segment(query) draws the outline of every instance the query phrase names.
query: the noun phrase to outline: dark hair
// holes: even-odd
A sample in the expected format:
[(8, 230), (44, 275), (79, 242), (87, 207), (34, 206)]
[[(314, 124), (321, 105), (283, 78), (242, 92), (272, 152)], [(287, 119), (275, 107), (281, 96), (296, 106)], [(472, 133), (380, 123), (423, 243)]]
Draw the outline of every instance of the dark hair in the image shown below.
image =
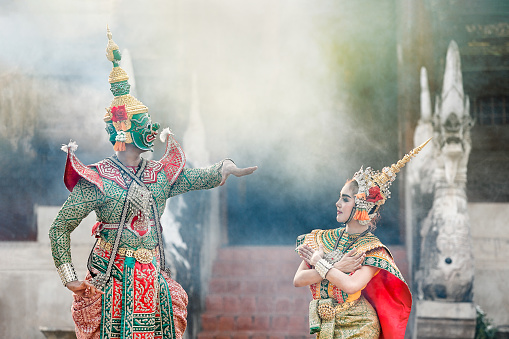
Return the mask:
[(353, 193), (354, 195), (358, 193), (359, 189), (359, 186), (356, 180), (354, 179), (350, 179), (346, 181), (345, 186), (351, 186), (353, 190)]

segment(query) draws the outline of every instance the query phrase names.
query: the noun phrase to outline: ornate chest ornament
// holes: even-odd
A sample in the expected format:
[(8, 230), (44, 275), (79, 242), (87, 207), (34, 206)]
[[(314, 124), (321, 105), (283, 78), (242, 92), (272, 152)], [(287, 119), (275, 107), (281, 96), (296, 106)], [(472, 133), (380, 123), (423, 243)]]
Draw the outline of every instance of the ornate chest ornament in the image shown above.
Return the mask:
[(324, 254), (323, 257), (325, 259), (330, 263), (333, 265), (334, 264), (340, 261), (341, 259), (344, 255), (341, 250), (337, 249), (336, 249), (332, 251)]
[(151, 192), (145, 187), (140, 186), (135, 180), (130, 185), (126, 200), (131, 203), (131, 209), (133, 213), (141, 211), (144, 216), (148, 218), (150, 215), (151, 210), (150, 205)]

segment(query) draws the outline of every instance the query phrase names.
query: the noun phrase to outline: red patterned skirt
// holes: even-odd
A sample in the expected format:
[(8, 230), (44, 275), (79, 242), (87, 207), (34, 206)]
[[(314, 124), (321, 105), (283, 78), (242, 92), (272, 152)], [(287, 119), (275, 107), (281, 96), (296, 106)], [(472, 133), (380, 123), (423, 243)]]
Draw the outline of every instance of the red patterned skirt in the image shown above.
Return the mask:
[[(156, 260), (148, 264), (141, 264), (133, 258), (117, 256), (112, 275), (104, 290), (104, 295), (99, 295), (93, 298), (83, 298), (75, 294), (72, 309), (72, 314), (76, 327), (76, 334), (78, 339), (113, 339), (122, 338), (145, 339), (181, 339), (187, 325), (186, 319), (188, 298), (186, 292), (178, 283), (156, 268)], [(93, 267), (103, 271), (109, 254), (106, 250), (94, 250)], [(91, 279), (90, 274), (86, 279)]]

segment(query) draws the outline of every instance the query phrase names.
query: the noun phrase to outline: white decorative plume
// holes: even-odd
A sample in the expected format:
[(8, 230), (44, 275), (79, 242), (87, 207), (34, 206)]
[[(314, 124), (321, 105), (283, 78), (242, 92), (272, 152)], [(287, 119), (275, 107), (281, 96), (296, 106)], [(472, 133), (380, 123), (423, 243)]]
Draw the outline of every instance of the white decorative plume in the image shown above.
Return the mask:
[(62, 144), (61, 150), (67, 153), (68, 153), (70, 149), (71, 152), (75, 152), (77, 150), (78, 146), (78, 145), (75, 141), (71, 140), (70, 140), (69, 144), (65, 145), (66, 144)]
[(160, 138), (161, 142), (165, 143), (169, 135), (173, 135), (173, 133), (168, 127), (164, 129), (163, 130), (160, 134)]

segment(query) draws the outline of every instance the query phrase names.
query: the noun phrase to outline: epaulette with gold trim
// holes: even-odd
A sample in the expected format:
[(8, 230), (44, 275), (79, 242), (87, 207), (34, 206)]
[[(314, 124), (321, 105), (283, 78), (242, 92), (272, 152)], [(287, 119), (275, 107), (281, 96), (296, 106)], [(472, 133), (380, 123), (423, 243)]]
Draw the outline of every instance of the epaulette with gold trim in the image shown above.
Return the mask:
[(74, 152), (75, 152), (78, 146), (72, 139), (68, 145), (62, 145), (62, 150), (67, 153), (67, 157), (64, 175), (64, 182), (68, 190), (72, 191), (74, 187), (81, 178), (83, 178), (95, 185), (103, 194), (105, 193), (104, 188), (103, 182), (99, 174), (93, 170), (89, 167), (84, 165), (76, 156)]
[(385, 247), (381, 241), (376, 236), (371, 233), (367, 233), (363, 238), (358, 240), (355, 244), (355, 248), (356, 247), (358, 252), (363, 252), (365, 253), (380, 247)]
[(178, 176), (184, 168), (186, 161), (186, 156), (178, 142), (174, 139), (172, 132), (168, 129), (166, 129), (161, 133), (160, 138), (162, 142), (166, 142), (166, 149), (163, 157), (158, 161), (163, 165), (163, 169), (167, 175), (168, 181), (172, 184), (175, 182)]

